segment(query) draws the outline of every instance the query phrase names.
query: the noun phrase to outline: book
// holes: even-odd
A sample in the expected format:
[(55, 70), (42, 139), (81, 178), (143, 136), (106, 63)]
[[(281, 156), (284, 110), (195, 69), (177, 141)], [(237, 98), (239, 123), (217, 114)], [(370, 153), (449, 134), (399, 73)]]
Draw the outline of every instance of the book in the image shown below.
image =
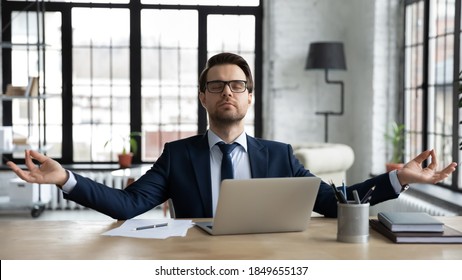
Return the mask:
[(25, 90), (25, 96), (37, 96), (38, 94), (38, 78), (36, 77), (29, 77), (28, 84)]
[(394, 232), (443, 232), (443, 223), (434, 217), (424, 212), (379, 212), (377, 215), (379, 221), (385, 225), (389, 229)]
[(390, 230), (382, 223), (376, 219), (370, 219), (369, 221), (370, 227), (383, 235), (395, 243), (456, 243), (462, 243), (462, 232), (459, 231), (446, 225), (443, 225), (443, 232), (394, 232)]

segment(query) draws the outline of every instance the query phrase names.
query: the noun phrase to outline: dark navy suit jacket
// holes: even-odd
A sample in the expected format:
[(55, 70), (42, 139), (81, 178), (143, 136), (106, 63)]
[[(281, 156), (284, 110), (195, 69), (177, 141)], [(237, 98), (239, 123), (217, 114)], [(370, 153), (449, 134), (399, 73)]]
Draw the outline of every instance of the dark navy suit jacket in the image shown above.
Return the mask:
[[(132, 218), (149, 210), (171, 198), (174, 205), (176, 218), (208, 218), (213, 216), (212, 205), (210, 162), (210, 154), (208, 140), (206, 134), (179, 140), (165, 144), (163, 153), (149, 171), (132, 184), (123, 190), (110, 188), (74, 173), (77, 183), (74, 189), (68, 194), (63, 194), (66, 198), (115, 218), (123, 220)], [(295, 158), (291, 145), (283, 143), (259, 139), (247, 136), (248, 149), (252, 178), (314, 176)], [(357, 189), (361, 198), (372, 186), (376, 186), (370, 202), (372, 205), (398, 196), (391, 185), (388, 174), (383, 174), (358, 184), (353, 185), (348, 188), (348, 197), (352, 198), (351, 190)], [(327, 183), (322, 181), (313, 210), (328, 217), (337, 217), (337, 202), (332, 189)], [(281, 205), (291, 202), (281, 201)]]

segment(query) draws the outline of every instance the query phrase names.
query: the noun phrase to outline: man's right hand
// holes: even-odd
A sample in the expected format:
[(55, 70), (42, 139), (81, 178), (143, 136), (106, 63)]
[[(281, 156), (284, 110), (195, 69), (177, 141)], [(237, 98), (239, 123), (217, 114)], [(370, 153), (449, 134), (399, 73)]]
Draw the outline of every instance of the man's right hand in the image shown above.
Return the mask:
[[(25, 163), (28, 170), (23, 170), (14, 163), (10, 161), (6, 163), (16, 174), (19, 177), (25, 181), (30, 183), (47, 184), (53, 184), (61, 186), (67, 182), (68, 178), (68, 172), (56, 161), (36, 151), (26, 150), (25, 153)], [(39, 162), (39, 166), (34, 164), (33, 159)]]

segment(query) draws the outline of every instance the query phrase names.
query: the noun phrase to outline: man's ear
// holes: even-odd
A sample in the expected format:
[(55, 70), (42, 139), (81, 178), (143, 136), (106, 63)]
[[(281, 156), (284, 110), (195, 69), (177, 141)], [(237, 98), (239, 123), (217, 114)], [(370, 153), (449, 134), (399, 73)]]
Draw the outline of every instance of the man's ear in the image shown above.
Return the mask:
[(206, 97), (205, 93), (201, 92), (199, 92), (199, 99), (201, 103), (201, 104), (205, 109), (205, 105)]
[(250, 93), (248, 95), (248, 104), (251, 105), (252, 103), (252, 99), (253, 95), (254, 94)]

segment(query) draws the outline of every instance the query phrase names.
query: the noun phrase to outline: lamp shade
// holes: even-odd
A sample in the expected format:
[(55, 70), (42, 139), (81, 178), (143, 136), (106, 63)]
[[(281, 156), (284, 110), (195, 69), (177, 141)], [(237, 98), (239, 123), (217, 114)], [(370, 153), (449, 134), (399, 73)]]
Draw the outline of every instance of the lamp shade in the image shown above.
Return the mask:
[(308, 56), (306, 61), (305, 70), (314, 69), (331, 69), (346, 70), (346, 65), (344, 51), (343, 43), (339, 42), (316, 42), (310, 44)]

